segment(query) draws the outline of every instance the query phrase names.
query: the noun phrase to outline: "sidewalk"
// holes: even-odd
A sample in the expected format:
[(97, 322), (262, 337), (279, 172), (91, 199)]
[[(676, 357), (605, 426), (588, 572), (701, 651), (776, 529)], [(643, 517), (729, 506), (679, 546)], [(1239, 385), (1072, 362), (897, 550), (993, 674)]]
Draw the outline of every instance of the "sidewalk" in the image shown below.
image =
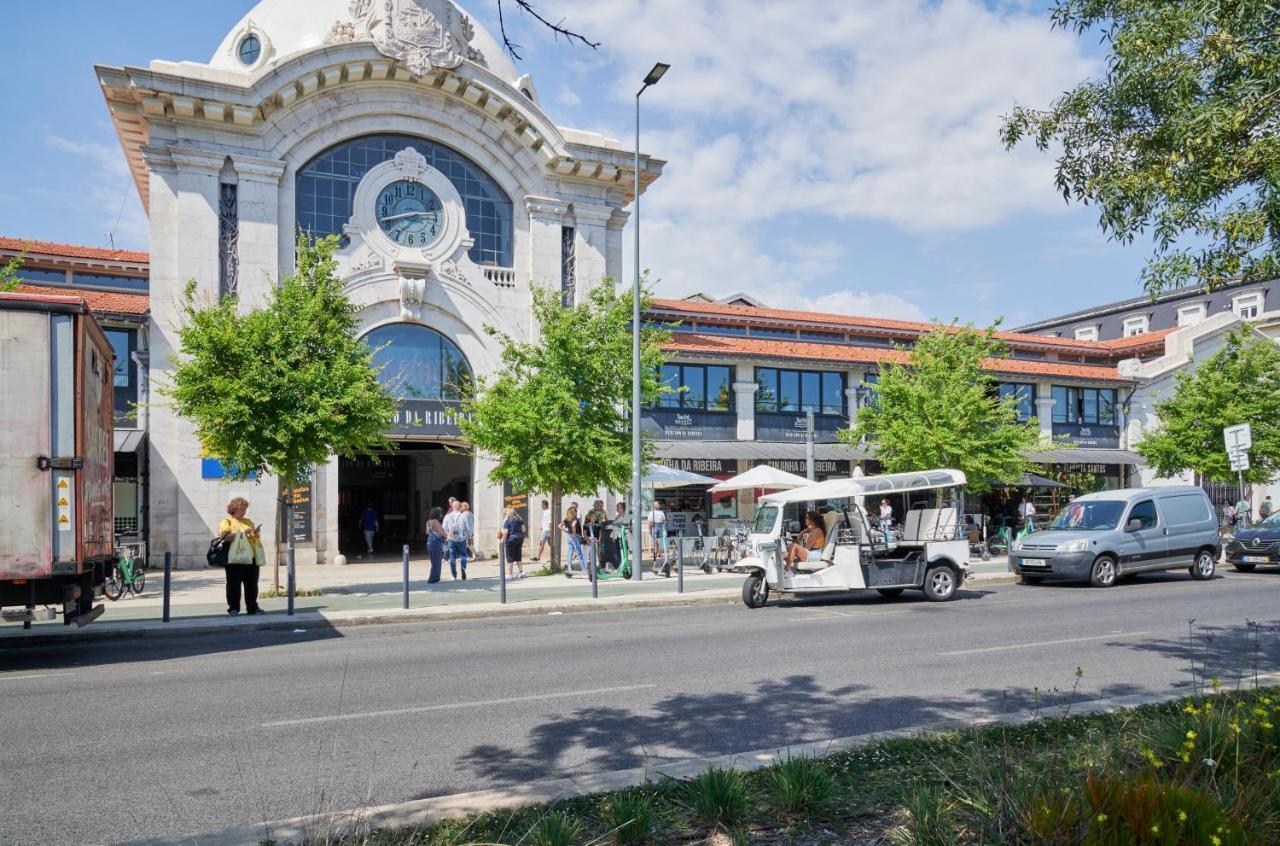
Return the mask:
[[(149, 571), (144, 592), (139, 596), (126, 595), (116, 602), (102, 600), (107, 607), (102, 617), (84, 630), (73, 630), (55, 621), (34, 624), (30, 631), (13, 624), (0, 627), (0, 647), (83, 639), (99, 639), (125, 636), (325, 627), (542, 614), (740, 601), (743, 576), (737, 573), (709, 574), (687, 567), (683, 594), (677, 592), (678, 577), (664, 578), (647, 569), (641, 582), (601, 579), (596, 600), (591, 597), (591, 582), (577, 574), (570, 580), (559, 574), (507, 581), (507, 604), (501, 604), (497, 562), (489, 559), (468, 565), (468, 580), (452, 579), (446, 570), (440, 583), (427, 585), (427, 563), (411, 561), (409, 609), (403, 608), (402, 562), (382, 559), (342, 566), (297, 567), (298, 589), (320, 589), (323, 595), (295, 597), (295, 616), (287, 616), (285, 597), (260, 600), (265, 616), (227, 616), (223, 573), (219, 570), (173, 572), (170, 623), (161, 622), (163, 572)], [(1004, 558), (973, 562), (968, 584), (1009, 581)], [(259, 587), (265, 590), (271, 586), (272, 570), (264, 567)], [(526, 564), (527, 573), (539, 566)], [(282, 587), (286, 575), (281, 567)]]

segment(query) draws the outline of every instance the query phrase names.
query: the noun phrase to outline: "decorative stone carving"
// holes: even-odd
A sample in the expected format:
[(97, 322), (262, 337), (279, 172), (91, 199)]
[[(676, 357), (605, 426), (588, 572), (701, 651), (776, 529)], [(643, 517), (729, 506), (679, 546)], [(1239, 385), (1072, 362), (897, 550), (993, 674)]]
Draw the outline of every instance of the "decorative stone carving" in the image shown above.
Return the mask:
[(465, 284), (467, 280), (456, 262), (452, 260), (444, 260), (440, 265), (438, 269), (438, 274), (442, 277), (456, 282)]
[(238, 208), (238, 184), (220, 182), (219, 199), (219, 281), (220, 297), (234, 297), (238, 295), (238, 272), (239, 268), (238, 241), (239, 231)]
[(350, 272), (354, 274), (370, 270), (382, 269), (385, 265), (384, 260), (381, 256), (370, 250), (353, 262), (350, 268)]
[(470, 45), (476, 31), (470, 18), (460, 12), (449, 0), (353, 0), (348, 8), (352, 21), (337, 21), (332, 25), (326, 38), (326, 43), (344, 43), (356, 40), (371, 40), (380, 52), (390, 58), (399, 60), (413, 75), (420, 76), (435, 68), (453, 69), (466, 60), (488, 67), (482, 52)]

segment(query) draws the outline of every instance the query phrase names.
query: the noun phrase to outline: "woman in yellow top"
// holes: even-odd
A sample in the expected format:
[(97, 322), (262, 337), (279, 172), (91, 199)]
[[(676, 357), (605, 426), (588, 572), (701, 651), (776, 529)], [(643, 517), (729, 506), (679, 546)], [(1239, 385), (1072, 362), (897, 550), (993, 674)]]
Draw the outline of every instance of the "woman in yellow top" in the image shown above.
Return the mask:
[(229, 615), (238, 615), (240, 611), (240, 596), (243, 591), (246, 612), (252, 616), (266, 613), (258, 605), (258, 582), (260, 566), (265, 562), (265, 554), (260, 538), (260, 528), (245, 516), (248, 506), (248, 500), (237, 496), (227, 504), (227, 516), (219, 523), (218, 534), (225, 541), (231, 541), (237, 533), (243, 533), (253, 547), (253, 562), (248, 564), (228, 564), (226, 568), (226, 595)]

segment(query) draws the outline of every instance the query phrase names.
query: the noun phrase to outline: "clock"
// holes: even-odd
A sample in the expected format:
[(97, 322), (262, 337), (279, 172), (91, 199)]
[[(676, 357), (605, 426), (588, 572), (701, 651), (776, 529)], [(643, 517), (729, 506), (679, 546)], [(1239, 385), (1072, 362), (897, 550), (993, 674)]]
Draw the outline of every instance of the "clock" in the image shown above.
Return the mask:
[(394, 243), (409, 247), (424, 247), (436, 240), (444, 229), (443, 206), (439, 198), (431, 189), (419, 182), (411, 180), (399, 180), (388, 185), (379, 193), (375, 201), (375, 217), (379, 227)]

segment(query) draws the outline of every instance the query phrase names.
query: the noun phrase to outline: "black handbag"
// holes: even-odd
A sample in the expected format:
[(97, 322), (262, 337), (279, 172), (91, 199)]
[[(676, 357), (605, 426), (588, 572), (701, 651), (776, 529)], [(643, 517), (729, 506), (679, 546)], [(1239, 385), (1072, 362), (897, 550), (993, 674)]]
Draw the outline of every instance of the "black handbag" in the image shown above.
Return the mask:
[(214, 568), (225, 568), (228, 564), (228, 559), (230, 546), (230, 542), (219, 537), (215, 537), (211, 542), (206, 555), (208, 566)]

